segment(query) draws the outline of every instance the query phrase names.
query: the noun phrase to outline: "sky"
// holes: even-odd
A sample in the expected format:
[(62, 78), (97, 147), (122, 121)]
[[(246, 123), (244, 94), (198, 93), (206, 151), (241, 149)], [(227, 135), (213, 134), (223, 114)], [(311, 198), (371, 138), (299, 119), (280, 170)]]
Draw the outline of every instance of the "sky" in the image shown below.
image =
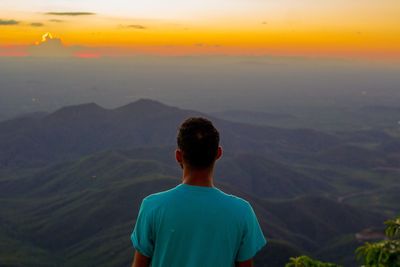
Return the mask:
[(0, 56), (12, 57), (21, 56), (66, 56), (87, 57), (120, 56), (143, 54), (162, 55), (268, 55), (337, 57), (395, 59), (400, 59), (400, 1), (396, 0), (245, 0), (172, 0), (167, 1), (153, 0), (143, 1), (121, 0), (87, 0), (83, 1), (69, 0), (0, 0)]

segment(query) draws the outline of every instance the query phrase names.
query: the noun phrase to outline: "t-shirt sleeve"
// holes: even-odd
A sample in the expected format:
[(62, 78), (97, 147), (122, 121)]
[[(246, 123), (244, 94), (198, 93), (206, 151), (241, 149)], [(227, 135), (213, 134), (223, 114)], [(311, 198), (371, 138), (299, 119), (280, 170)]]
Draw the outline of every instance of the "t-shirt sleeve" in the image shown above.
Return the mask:
[(131, 235), (131, 240), (134, 247), (137, 251), (143, 255), (151, 258), (153, 254), (154, 247), (153, 226), (153, 222), (152, 213), (150, 212), (145, 199), (144, 199), (141, 204), (135, 226), (133, 231)]
[(241, 242), (236, 257), (236, 261), (245, 261), (254, 257), (259, 250), (266, 245), (267, 242), (262, 231), (254, 211), (250, 204), (248, 202), (247, 212), (245, 216), (244, 228)]

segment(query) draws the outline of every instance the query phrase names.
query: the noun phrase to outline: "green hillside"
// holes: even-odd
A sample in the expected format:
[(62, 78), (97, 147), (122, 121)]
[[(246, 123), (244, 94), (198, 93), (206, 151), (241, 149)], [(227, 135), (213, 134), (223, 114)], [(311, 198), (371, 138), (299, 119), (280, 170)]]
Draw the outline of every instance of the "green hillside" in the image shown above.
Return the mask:
[[(49, 115), (20, 117), (0, 124), (0, 266), (128, 266), (132, 258), (133, 251), (129, 238), (142, 199), (149, 194), (168, 189), (180, 183), (181, 171), (174, 158), (176, 127), (188, 115), (205, 115), (197, 112), (170, 107), (151, 100), (141, 100), (116, 109), (105, 109), (95, 104), (87, 104), (63, 108)], [(270, 244), (256, 256), (257, 266), (283, 266), (291, 256), (306, 254), (327, 261), (333, 261), (346, 266), (355, 266), (353, 251), (360, 244), (355, 238), (356, 233), (369, 228), (381, 227), (381, 222), (399, 212), (400, 181), (399, 177), (400, 155), (399, 137), (392, 131), (372, 129), (329, 133), (308, 129), (285, 129), (214, 119), (221, 132), (224, 157), (218, 162), (215, 177), (216, 186), (227, 192), (250, 200)]]
[[(2, 183), (1, 190), (1, 220), (7, 223), (12, 231), (19, 233), (16, 237), (21, 238), (10, 243), (9, 233), (1, 233), (0, 244), (8, 244), (7, 259), (0, 258), (0, 262), (18, 265), (18, 253), (23, 253), (28, 264), (30, 257), (52, 264), (60, 264), (64, 266), (123, 266), (132, 259), (132, 250), (129, 238), (141, 200), (146, 195), (173, 187), (179, 183), (179, 169), (170, 165), (166, 156), (163, 160), (147, 158), (143, 155), (153, 155), (155, 151), (168, 152), (169, 148), (161, 149), (160, 148), (125, 151), (105, 151), (73, 161), (47, 167), (36, 171), (31, 174)], [(352, 207), (321, 196), (312, 197), (306, 192), (295, 190), (290, 194), (298, 197), (278, 201), (258, 197), (249, 189), (243, 188), (233, 180), (217, 180), (217, 185), (223, 190), (248, 199), (254, 207), (266, 236), (273, 241), (270, 250), (265, 249), (258, 255), (256, 260), (264, 264), (286, 262), (288, 256), (300, 255), (303, 251), (317, 255), (326, 255), (327, 248), (339, 236), (351, 235), (371, 225), (379, 225), (383, 216), (365, 210)], [(227, 158), (225, 163), (221, 163), (221, 170), (235, 163), (240, 174), (248, 172), (247, 167), (238, 163), (244, 161), (239, 157)], [(264, 175), (259, 176), (266, 164), (261, 158), (262, 164), (253, 164), (251, 169), (257, 173), (251, 179), (264, 179)], [(268, 170), (282, 171), (283, 165), (269, 163)], [(272, 189), (285, 185), (284, 178), (281, 185), (271, 184)], [(269, 257), (272, 250), (280, 252)], [(144, 159), (135, 159), (134, 155)], [(339, 251), (333, 246), (332, 251)], [(349, 256), (344, 254), (343, 259)]]

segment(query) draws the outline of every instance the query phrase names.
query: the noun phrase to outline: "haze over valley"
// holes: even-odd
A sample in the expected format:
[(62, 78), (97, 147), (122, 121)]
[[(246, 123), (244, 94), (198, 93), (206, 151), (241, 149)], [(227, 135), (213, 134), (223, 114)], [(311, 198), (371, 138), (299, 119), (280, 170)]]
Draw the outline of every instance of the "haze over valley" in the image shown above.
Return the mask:
[[(367, 128), (380, 121), (394, 126), (400, 119), (397, 115), (386, 116), (391, 110), (378, 111), (377, 118), (367, 118), (371, 115), (362, 109), (378, 106), (397, 109), (400, 102), (400, 68), (395, 62), (297, 57), (251, 56), (184, 56), (178, 57), (132, 56), (121, 59), (117, 58), (79, 59), (75, 58), (40, 58), (36, 57), (20, 58), (0, 58), (0, 88), (1, 92), (0, 105), (0, 119), (4, 120), (27, 113), (40, 112), (52, 112), (64, 106), (95, 102), (107, 108), (114, 108), (142, 98), (157, 100), (170, 105), (197, 110), (207, 113), (219, 113), (222, 117), (240, 119), (253, 123), (270, 124), (283, 127), (319, 127), (340, 130), (344, 128)], [(272, 113), (272, 116), (256, 116), (243, 114), (247, 112)], [(240, 115), (229, 116), (232, 111), (241, 111)]]

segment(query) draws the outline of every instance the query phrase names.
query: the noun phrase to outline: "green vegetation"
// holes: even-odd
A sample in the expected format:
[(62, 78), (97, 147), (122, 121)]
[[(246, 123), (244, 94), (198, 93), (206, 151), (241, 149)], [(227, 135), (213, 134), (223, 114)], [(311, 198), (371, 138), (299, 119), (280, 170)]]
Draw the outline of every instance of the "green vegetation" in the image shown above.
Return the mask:
[[(357, 259), (362, 263), (362, 267), (400, 267), (400, 217), (392, 220), (385, 221), (386, 228), (385, 232), (387, 239), (378, 242), (372, 243), (367, 242), (356, 250)], [(290, 262), (285, 265), (287, 267), (337, 267), (340, 266), (332, 263), (325, 263), (306, 256), (295, 257), (291, 257)]]
[(307, 256), (299, 256), (301, 257), (291, 258), (290, 257), (290, 262), (285, 265), (285, 267), (339, 267), (341, 266), (331, 263), (326, 263), (319, 261), (313, 259)]
[(363, 267), (399, 267), (400, 265), (400, 216), (396, 219), (385, 221), (386, 228), (385, 233), (388, 239), (379, 242), (373, 243), (367, 243), (357, 249), (356, 251), (358, 259), (363, 262)]

